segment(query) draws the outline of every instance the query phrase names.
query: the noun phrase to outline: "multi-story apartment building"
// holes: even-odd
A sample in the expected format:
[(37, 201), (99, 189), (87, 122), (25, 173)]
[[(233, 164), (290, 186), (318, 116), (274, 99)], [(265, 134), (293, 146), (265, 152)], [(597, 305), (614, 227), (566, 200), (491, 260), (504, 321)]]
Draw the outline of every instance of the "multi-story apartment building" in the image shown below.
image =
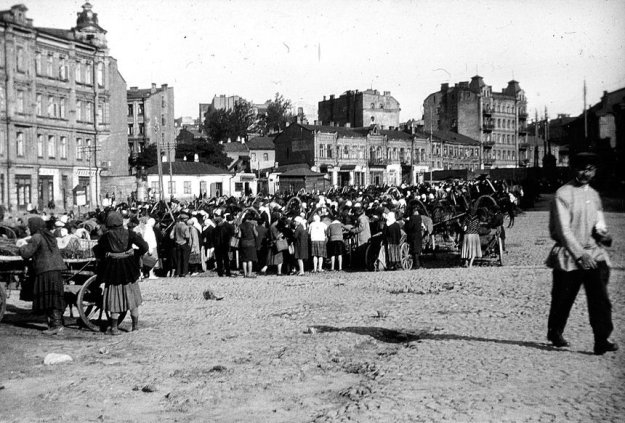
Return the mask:
[(175, 161), (175, 143), (176, 133), (174, 111), (174, 89), (163, 83), (160, 88), (153, 82), (151, 88), (141, 89), (132, 86), (127, 92), (127, 123), (128, 143), (131, 154), (135, 155), (140, 153), (149, 144), (159, 143), (161, 154), (169, 161)]
[(470, 82), (461, 82), (452, 87), (445, 83), (441, 85), (440, 91), (431, 94), (424, 100), (424, 131), (439, 130), (454, 132), (471, 138), (480, 142), (480, 167), (516, 167), (520, 165), (519, 154), (521, 147), (527, 144), (527, 102), (524, 91), (520, 87), (518, 82), (513, 80), (500, 92), (493, 91), (491, 86), (485, 84), (482, 77), (474, 76)]
[(104, 168), (111, 173), (120, 172), (119, 149), (126, 149), (127, 143), (124, 129), (123, 112), (118, 108), (125, 103), (125, 83), (118, 70), (116, 60), (109, 56), (104, 29), (99, 26), (97, 15), (89, 3), (85, 3), (78, 15), (76, 26), (70, 29), (42, 28), (33, 26), (33, 21), (26, 16), (27, 8), (21, 4), (0, 12), (0, 160), (0, 204), (6, 205), (10, 210), (25, 209), (30, 205), (40, 208), (49, 207), (67, 209), (77, 205), (97, 205), (100, 173)]
[(431, 146), (429, 140), (423, 136), (410, 134), (396, 130), (381, 130), (376, 126), (364, 128), (296, 124), (289, 126), (274, 139), (276, 161), (281, 169), (290, 165), (305, 165), (317, 172), (325, 173), (334, 186), (356, 185), (361, 186), (372, 184), (379, 185), (398, 185), (403, 182), (414, 183), (419, 179), (419, 174), (429, 171), (431, 160)]
[(354, 128), (365, 127), (377, 125), (381, 130), (399, 128), (399, 119), (400, 107), (399, 103), (390, 93), (390, 91), (385, 91), (381, 94), (377, 90), (369, 89), (362, 92), (358, 91), (347, 91), (336, 99), (334, 95), (330, 95), (328, 100), (324, 95), (324, 99), (318, 103), (318, 120), (321, 125), (327, 125), (350, 126)]

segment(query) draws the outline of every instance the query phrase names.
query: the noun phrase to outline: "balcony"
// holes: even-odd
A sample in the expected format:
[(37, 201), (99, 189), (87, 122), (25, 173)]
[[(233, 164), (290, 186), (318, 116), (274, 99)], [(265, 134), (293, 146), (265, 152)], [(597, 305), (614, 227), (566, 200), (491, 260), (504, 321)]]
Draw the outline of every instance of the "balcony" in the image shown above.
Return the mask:
[(518, 132), (520, 136), (524, 136), (527, 135), (527, 127), (523, 125), (524, 126), (519, 126)]
[(492, 167), (496, 160), (490, 157), (485, 157), (483, 161), (484, 167), (490, 168), (491, 167)]
[(519, 150), (524, 151), (525, 151), (529, 148), (530, 144), (526, 142), (523, 142), (519, 143)]
[(519, 111), (518, 116), (520, 121), (521, 120), (526, 120), (528, 117), (528, 113), (525, 111)]
[(494, 123), (492, 122), (484, 122), (482, 126), (483, 132), (489, 133), (493, 131), (495, 127)]
[(482, 110), (483, 115), (485, 116), (489, 116), (489, 117), (494, 113), (494, 109), (493, 108), (488, 106), (484, 106)]
[(495, 144), (495, 142), (493, 141), (484, 141), (483, 144), (483, 148), (486, 149), (492, 149)]

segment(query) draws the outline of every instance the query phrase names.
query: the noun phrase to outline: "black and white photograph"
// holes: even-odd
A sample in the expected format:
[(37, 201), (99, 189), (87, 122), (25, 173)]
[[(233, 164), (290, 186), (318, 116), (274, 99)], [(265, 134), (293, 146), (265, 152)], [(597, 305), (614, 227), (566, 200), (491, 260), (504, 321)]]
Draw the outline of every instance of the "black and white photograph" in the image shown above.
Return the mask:
[(451, 422), (623, 422), (625, 412), (625, 210), (625, 0), (0, 0), (0, 423), (59, 422)]

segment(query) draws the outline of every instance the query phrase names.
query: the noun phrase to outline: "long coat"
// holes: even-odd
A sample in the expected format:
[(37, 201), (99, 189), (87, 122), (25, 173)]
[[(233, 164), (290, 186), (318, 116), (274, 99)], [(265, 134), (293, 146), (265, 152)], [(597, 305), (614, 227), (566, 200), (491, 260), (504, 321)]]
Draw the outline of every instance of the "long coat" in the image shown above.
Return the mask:
[(406, 233), (408, 243), (412, 254), (420, 254), (422, 249), (422, 219), (420, 215), (412, 215), (404, 226), (404, 230)]
[(309, 235), (302, 225), (298, 225), (294, 233), (294, 255), (296, 259), (300, 259), (307, 260), (309, 257)]

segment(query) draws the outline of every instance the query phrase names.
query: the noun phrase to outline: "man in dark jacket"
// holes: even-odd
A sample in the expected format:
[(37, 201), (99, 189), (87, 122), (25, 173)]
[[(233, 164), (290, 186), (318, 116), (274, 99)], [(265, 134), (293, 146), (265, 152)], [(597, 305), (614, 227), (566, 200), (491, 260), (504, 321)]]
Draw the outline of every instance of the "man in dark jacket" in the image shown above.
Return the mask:
[(213, 239), (212, 243), (215, 249), (215, 256), (218, 276), (232, 276), (230, 268), (230, 260), (229, 256), (230, 244), (231, 239), (234, 234), (234, 227), (223, 218), (222, 211), (218, 209), (215, 211), (214, 218), (216, 225), (212, 232)]

